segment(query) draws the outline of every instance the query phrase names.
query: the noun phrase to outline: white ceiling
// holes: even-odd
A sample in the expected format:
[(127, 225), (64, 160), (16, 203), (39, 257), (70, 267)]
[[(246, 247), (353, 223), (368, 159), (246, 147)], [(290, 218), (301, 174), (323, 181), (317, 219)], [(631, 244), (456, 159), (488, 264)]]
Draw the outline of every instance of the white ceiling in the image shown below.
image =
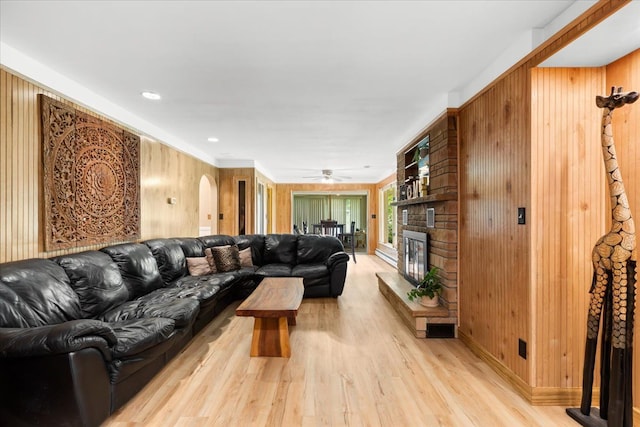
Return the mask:
[[(351, 177), (350, 182), (377, 182), (395, 171), (395, 153), (447, 107), (456, 107), (593, 4), (592, 0), (486, 1), (96, 1), (1, 1), (0, 6), (0, 63), (102, 113), (217, 166), (253, 165), (277, 182), (309, 182), (305, 176), (320, 175), (323, 168)], [(586, 53), (594, 57), (592, 50), (581, 48), (558, 62), (565, 65)], [(637, 30), (638, 1), (617, 13), (634, 16)], [(152, 102), (139, 96), (145, 89), (159, 93), (163, 100)], [(640, 46), (640, 42), (632, 36), (631, 45)], [(206, 140), (214, 135), (220, 141), (212, 143)], [(625, 44), (622, 54), (634, 50)]]

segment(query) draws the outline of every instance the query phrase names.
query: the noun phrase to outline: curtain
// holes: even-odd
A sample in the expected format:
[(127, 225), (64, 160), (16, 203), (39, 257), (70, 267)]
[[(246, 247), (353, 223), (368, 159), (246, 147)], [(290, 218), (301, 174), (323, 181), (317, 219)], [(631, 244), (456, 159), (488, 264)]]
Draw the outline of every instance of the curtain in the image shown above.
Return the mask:
[(313, 231), (312, 224), (319, 224), (321, 220), (333, 219), (339, 224), (344, 224), (344, 232), (350, 232), (351, 220), (356, 222), (356, 228), (362, 230), (366, 223), (366, 214), (367, 210), (366, 201), (366, 196), (357, 196), (353, 195), (345, 196), (323, 195), (294, 195), (293, 202), (293, 223), (302, 230), (303, 222), (306, 222), (309, 228), (309, 232)]
[(293, 205), (293, 223), (299, 227), (302, 231), (303, 223), (305, 221), (309, 228), (309, 232), (312, 232), (311, 224), (319, 224), (321, 220), (325, 218), (328, 213), (328, 200), (326, 197), (310, 196), (294, 196)]

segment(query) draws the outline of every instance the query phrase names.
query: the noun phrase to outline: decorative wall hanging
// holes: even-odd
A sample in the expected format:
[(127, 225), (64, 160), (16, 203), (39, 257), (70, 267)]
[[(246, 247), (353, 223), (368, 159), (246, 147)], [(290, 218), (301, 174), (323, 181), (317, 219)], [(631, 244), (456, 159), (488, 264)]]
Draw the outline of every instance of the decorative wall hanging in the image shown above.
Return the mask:
[(140, 138), (120, 128), (43, 95), (39, 95), (41, 109), (43, 156), (45, 251), (120, 241), (140, 239), (139, 150)]
[[(611, 95), (607, 97), (596, 96), (596, 106), (603, 109), (601, 142), (612, 207), (612, 229), (597, 241), (592, 253), (594, 271), (588, 316), (581, 407), (568, 409), (567, 413), (584, 426), (602, 426), (605, 419), (608, 427), (633, 427), (632, 376), (633, 359), (632, 354), (637, 258), (635, 228), (617, 159), (612, 132), (612, 110), (637, 101), (638, 92), (622, 92), (622, 88), (612, 88)], [(591, 408), (593, 382), (598, 336), (602, 317), (600, 384), (600, 409)]]

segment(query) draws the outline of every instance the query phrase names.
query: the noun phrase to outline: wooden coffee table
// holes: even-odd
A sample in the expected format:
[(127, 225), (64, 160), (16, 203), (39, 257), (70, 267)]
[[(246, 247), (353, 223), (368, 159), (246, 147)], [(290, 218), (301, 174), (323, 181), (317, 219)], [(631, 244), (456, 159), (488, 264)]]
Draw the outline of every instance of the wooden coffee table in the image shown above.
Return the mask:
[(236, 311), (236, 316), (251, 316), (255, 317), (250, 355), (253, 357), (257, 356), (276, 357), (291, 357), (291, 352), (288, 325), (295, 325), (297, 312), (303, 297), (304, 289), (302, 278), (288, 278), (278, 277), (276, 278), (265, 278), (251, 295), (240, 304)]

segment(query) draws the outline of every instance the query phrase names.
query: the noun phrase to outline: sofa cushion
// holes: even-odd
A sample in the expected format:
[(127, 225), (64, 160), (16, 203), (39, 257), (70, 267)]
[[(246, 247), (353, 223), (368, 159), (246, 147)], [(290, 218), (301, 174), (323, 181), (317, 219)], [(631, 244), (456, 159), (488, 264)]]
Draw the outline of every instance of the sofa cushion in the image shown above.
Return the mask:
[(173, 239), (154, 239), (143, 242), (151, 250), (152, 254), (156, 260), (162, 279), (165, 283), (169, 283), (187, 274), (187, 269), (185, 255), (179, 243)]
[(302, 277), (306, 279), (310, 279), (325, 278), (329, 276), (329, 270), (325, 263), (318, 263), (316, 264), (301, 264), (294, 266), (291, 272), (291, 276), (296, 277)]
[(239, 251), (239, 255), (240, 265), (242, 267), (252, 267), (254, 266), (252, 260), (251, 248), (249, 247)]
[(176, 328), (182, 328), (190, 326), (195, 319), (199, 310), (199, 302), (194, 298), (179, 298), (180, 289), (174, 288), (164, 288), (156, 290), (133, 301), (126, 302), (100, 316), (100, 320), (107, 322), (119, 322), (132, 319), (153, 318), (166, 318), (174, 320)]
[(284, 264), (295, 265), (296, 263), (297, 236), (289, 234), (270, 234), (265, 237), (265, 247), (263, 261), (261, 265), (272, 264)]
[(258, 268), (255, 273), (256, 275), (266, 277), (291, 277), (292, 268), (290, 264), (268, 264)]
[(176, 288), (178, 291), (177, 295), (182, 298), (187, 298), (189, 297), (194, 298), (201, 302), (206, 302), (214, 297), (222, 288), (220, 281), (211, 280), (211, 276), (185, 276), (172, 284), (171, 286)]
[(172, 240), (177, 242), (180, 246), (182, 250), (185, 257), (200, 257), (204, 256), (204, 251), (205, 247), (199, 239), (195, 238), (176, 238)]
[(243, 235), (235, 236), (234, 239), (240, 251), (241, 251), (247, 248), (251, 248), (251, 252), (252, 264), (260, 266), (264, 264), (263, 257), (264, 250), (265, 246), (265, 235), (259, 234), (255, 234), (253, 235)]
[(82, 318), (82, 312), (79, 297), (70, 286), (70, 282), (63, 268), (50, 259), (28, 259), (0, 264), (0, 327), (35, 327), (59, 323)]
[(241, 266), (240, 261), (238, 248), (235, 244), (230, 246), (219, 246), (210, 248), (215, 264), (217, 272), (227, 272), (239, 270)]
[(208, 275), (212, 273), (211, 267), (207, 258), (208, 257), (188, 257), (186, 258), (189, 275), (194, 276), (199, 276)]
[(208, 248), (220, 246), (230, 246), (235, 244), (234, 238), (228, 235), (212, 235), (208, 236), (202, 236), (197, 238), (203, 244), (205, 248)]
[(196, 277), (187, 276), (175, 282), (175, 286), (180, 287), (184, 287), (193, 286), (194, 282), (201, 286), (218, 286), (221, 291), (231, 287), (243, 279), (249, 279), (255, 276), (253, 269), (247, 268), (240, 268), (242, 269), (230, 272), (211, 274), (213, 275)]
[(99, 251), (86, 251), (81, 253), (59, 256), (51, 259), (63, 268), (70, 280), (70, 284), (78, 296), (80, 301), (83, 317), (88, 318), (94, 318), (128, 300), (129, 293), (118, 268), (109, 255)]
[(334, 253), (344, 251), (344, 247), (339, 239), (333, 236), (313, 235), (298, 235), (297, 254), (297, 264), (316, 263), (326, 263), (327, 259)]
[(114, 358), (122, 358), (137, 354), (169, 339), (175, 330), (175, 324), (174, 320), (165, 318), (143, 318), (111, 323), (109, 325), (113, 330), (117, 340), (117, 344), (112, 349), (112, 354)]
[(119, 268), (125, 284), (129, 290), (130, 298), (134, 298), (148, 293), (163, 286), (164, 286), (156, 261), (152, 254), (150, 249), (146, 245), (138, 243), (127, 243), (123, 244), (102, 248), (101, 250), (109, 255)]
[(211, 248), (207, 248), (204, 250), (205, 256), (205, 257), (210, 267), (210, 274), (217, 273), (217, 270), (213, 254)]

